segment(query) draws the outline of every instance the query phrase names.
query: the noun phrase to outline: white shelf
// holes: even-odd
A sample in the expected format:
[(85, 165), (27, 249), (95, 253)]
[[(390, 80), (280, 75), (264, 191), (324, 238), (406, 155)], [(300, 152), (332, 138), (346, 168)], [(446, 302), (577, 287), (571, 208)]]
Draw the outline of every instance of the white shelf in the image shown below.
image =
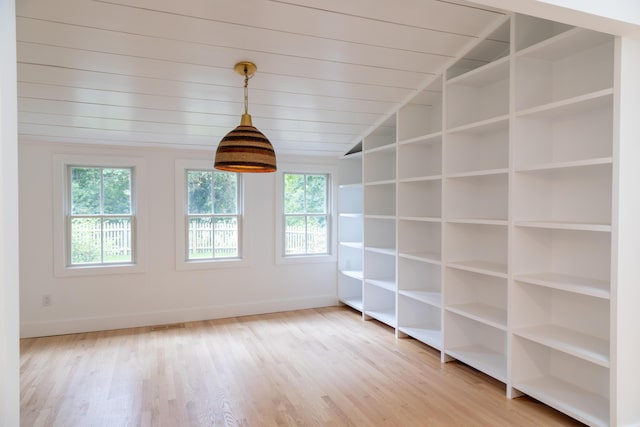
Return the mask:
[(513, 165), (516, 171), (555, 169), (600, 165), (612, 163), (613, 145), (613, 93), (611, 89), (606, 89), (555, 102), (539, 105), (516, 114), (512, 133)]
[(540, 273), (535, 273), (519, 275), (515, 275), (515, 280), (522, 282), (580, 294), (605, 299), (610, 299), (610, 285), (609, 281), (581, 277), (549, 272), (542, 272)]
[(477, 134), (479, 135), (492, 133), (501, 130), (507, 130), (509, 124), (508, 115), (503, 115), (505, 116), (496, 117), (465, 125), (455, 128), (447, 130), (447, 134), (452, 135), (459, 133)]
[(359, 182), (355, 183), (351, 183), (343, 184), (339, 184), (339, 189), (357, 189), (362, 187), (362, 182)]
[(351, 307), (361, 312), (362, 312), (363, 308), (363, 304), (362, 299), (361, 297), (349, 297), (345, 298), (341, 298), (340, 301), (341, 302), (346, 305)]
[(518, 168), (515, 172), (530, 172), (552, 170), (561, 169), (565, 169), (594, 166), (612, 164), (612, 157), (602, 157), (600, 158), (595, 158), (579, 160), (558, 162), (552, 162), (537, 164), (525, 167)]
[(441, 264), (441, 254), (437, 252), (400, 252), (397, 256), (417, 261), (430, 263), (435, 264)]
[(466, 303), (447, 306), (447, 310), (465, 317), (505, 331), (507, 326), (507, 312), (505, 310), (479, 303)]
[(455, 173), (446, 175), (446, 178), (452, 179), (463, 178), (484, 176), (497, 175), (508, 174), (508, 168), (499, 168), (497, 169), (483, 170), (463, 172), (459, 173)]
[(445, 353), (464, 363), (477, 369), (504, 383), (507, 383), (507, 363), (505, 355), (478, 345), (467, 346), (445, 349)]
[(360, 213), (356, 213), (342, 212), (343, 213), (339, 213), (340, 218), (341, 217), (348, 218), (362, 218), (364, 214)]
[(502, 58), (455, 77), (447, 81), (447, 85), (462, 85), (476, 87), (483, 87), (508, 78), (509, 76), (509, 57), (507, 56)]
[(542, 118), (545, 117), (550, 118), (554, 116), (569, 116), (599, 107), (611, 105), (613, 95), (613, 88), (609, 85), (608, 87), (600, 88), (591, 92), (581, 94), (555, 100), (548, 100), (532, 105), (526, 105), (517, 109), (516, 114), (516, 118), (533, 116)]
[(442, 296), (440, 292), (427, 291), (419, 290), (399, 290), (398, 293), (407, 297), (435, 307), (441, 308)]
[(436, 175), (419, 176), (408, 178), (403, 178), (398, 180), (399, 183), (409, 183), (418, 182), (435, 181), (443, 179), (441, 174)]
[(516, 56), (520, 57), (524, 56), (532, 58), (547, 60), (558, 60), (566, 57), (568, 53), (584, 50), (605, 42), (609, 40), (612, 36), (579, 28), (574, 28), (521, 50), (516, 53)]
[(442, 131), (433, 132), (428, 134), (418, 136), (398, 141), (398, 145), (406, 145), (418, 143), (435, 143), (439, 137), (441, 137), (443, 133)]
[(442, 334), (441, 330), (437, 329), (432, 329), (426, 328), (419, 326), (404, 326), (398, 328), (400, 332), (404, 333), (411, 337), (439, 350), (442, 350)]
[(365, 283), (380, 288), (393, 292), (395, 292), (397, 287), (395, 281), (391, 280), (369, 279), (365, 279)]
[(431, 217), (411, 216), (399, 216), (398, 219), (401, 220), (410, 221), (427, 222), (431, 222), (435, 223), (440, 222), (443, 220), (439, 217)]
[(530, 396), (565, 413), (574, 418), (586, 424), (597, 426), (605, 426), (609, 425), (609, 401), (601, 396), (585, 390), (578, 387), (573, 384), (548, 376), (519, 382), (515, 380), (513, 387)]
[(386, 215), (382, 214), (378, 215), (372, 214), (366, 214), (365, 213), (364, 218), (369, 219), (374, 219), (391, 220), (395, 220), (396, 216), (394, 215)]
[(367, 310), (364, 314), (390, 326), (396, 328), (396, 316), (394, 311), (390, 310)]
[(359, 270), (342, 270), (339, 272), (346, 276), (359, 280), (363, 280), (363, 271)]
[(491, 225), (504, 226), (508, 225), (508, 221), (505, 219), (481, 218), (450, 218), (445, 221), (449, 223), (460, 224), (468, 224), (487, 225)]
[(611, 232), (612, 228), (610, 224), (583, 223), (577, 222), (549, 221), (540, 221), (528, 220), (524, 221), (520, 220), (514, 222), (514, 225), (520, 227), (567, 230), (604, 232)]
[(544, 117), (562, 116), (576, 114), (602, 106), (610, 105), (612, 101), (613, 88), (606, 88), (592, 92), (556, 101), (545, 103), (531, 107), (524, 108), (516, 112), (516, 118), (525, 117), (529, 116)]
[(369, 187), (381, 186), (386, 185), (395, 185), (395, 180), (393, 179), (384, 179), (382, 180), (368, 181), (364, 183), (364, 186)]
[(507, 278), (507, 265), (505, 264), (480, 260), (466, 260), (462, 261), (448, 262), (447, 266), (452, 268), (489, 275), (502, 278)]
[(609, 368), (609, 342), (598, 338), (555, 325), (547, 324), (517, 329), (514, 333), (522, 337), (557, 350), (596, 364), (606, 368)]
[(339, 243), (342, 247), (343, 246), (356, 249), (362, 249), (363, 247), (363, 243), (361, 242), (348, 242), (344, 241)]
[(373, 252), (385, 255), (395, 256), (396, 252), (395, 248), (372, 247), (371, 247), (367, 246), (364, 249), (369, 252)]
[(447, 130), (447, 133), (451, 133), (466, 132), (473, 131), (477, 129), (487, 128), (501, 123), (509, 120), (509, 114), (502, 114), (497, 116), (485, 119), (480, 120), (465, 124), (453, 127)]
[(395, 150), (395, 146), (396, 146), (395, 142), (392, 142), (376, 147), (364, 149), (362, 153), (367, 154), (381, 152), (390, 151)]

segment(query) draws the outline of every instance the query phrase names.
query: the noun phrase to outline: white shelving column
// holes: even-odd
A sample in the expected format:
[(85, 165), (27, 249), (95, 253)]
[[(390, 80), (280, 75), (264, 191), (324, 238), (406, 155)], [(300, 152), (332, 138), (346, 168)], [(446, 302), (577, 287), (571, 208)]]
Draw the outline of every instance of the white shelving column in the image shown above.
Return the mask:
[(338, 236), (338, 297), (339, 301), (359, 311), (363, 311), (363, 195), (362, 172), (362, 153), (351, 151), (339, 161), (339, 184), (338, 207), (339, 211)]
[(533, 397), (589, 425), (610, 425), (610, 390), (612, 238), (614, 50), (614, 37), (519, 15), (516, 21), (515, 86), (515, 118), (512, 144), (514, 165), (513, 212), (514, 231), (512, 300), (513, 304), (512, 387)]
[(640, 108), (640, 81), (637, 77), (640, 73), (640, 39), (622, 36), (616, 40), (616, 51), (614, 113), (615, 128), (614, 137), (614, 209), (612, 221), (612, 269), (613, 273), (611, 286), (612, 334), (611, 338), (612, 350), (610, 357), (611, 371), (611, 425), (640, 425), (640, 406), (637, 399), (640, 394), (640, 368), (637, 361), (640, 360), (640, 342), (638, 338), (640, 288), (637, 284), (640, 276), (640, 266), (637, 255), (640, 251), (640, 193), (637, 186), (640, 181), (640, 171), (637, 160), (640, 156), (640, 146), (637, 139), (640, 134), (640, 123), (637, 112)]
[(395, 328), (397, 324), (396, 307), (396, 139), (396, 116), (394, 115), (370, 134), (364, 138), (363, 145), (364, 224), (364, 271), (363, 314), (365, 319), (375, 319)]
[(437, 349), (442, 350), (442, 265), (441, 261), (442, 225), (442, 78), (438, 77), (411, 101), (400, 109), (398, 113), (398, 260), (398, 336), (411, 336)]
[[(503, 382), (508, 382), (507, 354), (509, 175), (509, 112), (510, 62), (509, 49), (505, 49), (499, 58), (479, 67), (463, 72), (455, 65), (447, 73), (448, 79), (445, 83), (445, 129), (443, 138), (444, 166), (443, 202), (444, 206), (444, 352), (447, 359), (457, 359)], [(487, 39), (509, 39), (511, 21), (507, 19)]]

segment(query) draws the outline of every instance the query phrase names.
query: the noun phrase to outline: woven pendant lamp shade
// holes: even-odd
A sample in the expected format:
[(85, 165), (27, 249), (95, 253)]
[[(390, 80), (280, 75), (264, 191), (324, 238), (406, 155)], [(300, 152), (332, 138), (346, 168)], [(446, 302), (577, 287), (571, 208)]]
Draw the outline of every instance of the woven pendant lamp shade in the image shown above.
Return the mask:
[(272, 145), (263, 133), (253, 126), (251, 116), (248, 112), (248, 81), (258, 68), (252, 62), (241, 62), (235, 65), (234, 70), (245, 77), (244, 89), (245, 93), (244, 98), (245, 110), (242, 116), (240, 125), (224, 136), (218, 146), (215, 157), (214, 168), (225, 171), (244, 173), (264, 173), (276, 171), (276, 156)]
[(243, 114), (241, 124), (227, 134), (220, 142), (216, 153), (214, 167), (220, 170), (234, 172), (252, 172), (256, 173), (267, 172), (274, 172), (277, 170), (275, 152), (269, 140), (256, 128), (252, 124), (250, 114)]

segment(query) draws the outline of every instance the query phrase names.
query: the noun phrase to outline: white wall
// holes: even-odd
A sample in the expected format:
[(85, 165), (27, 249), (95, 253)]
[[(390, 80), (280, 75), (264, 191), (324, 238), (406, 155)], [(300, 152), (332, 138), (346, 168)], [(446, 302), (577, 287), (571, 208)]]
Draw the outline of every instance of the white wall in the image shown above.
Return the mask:
[[(214, 153), (150, 148), (143, 149), (38, 143), (21, 140), (19, 149), (20, 209), (21, 336), (34, 336), (214, 318), (331, 305), (336, 304), (336, 262), (276, 265), (274, 252), (275, 224), (275, 174), (245, 174), (245, 226), (250, 231), (249, 267), (221, 268), (192, 271), (176, 271), (174, 170), (176, 159), (212, 159)], [(53, 223), (52, 176), (53, 156), (57, 154), (95, 154), (107, 156), (142, 156), (145, 161), (147, 198), (146, 217), (137, 220), (146, 222), (146, 268), (144, 273), (77, 277), (58, 277), (54, 276), (53, 243), (53, 227), (61, 227)], [(51, 295), (52, 306), (42, 307), (42, 297), (45, 293)], [(279, 162), (299, 163), (301, 159), (279, 158)], [(334, 166), (334, 159), (322, 159), (329, 165)]]
[(17, 126), (15, 4), (13, 0), (0, 0), (0, 427), (11, 427), (19, 425), (19, 352), (18, 329), (19, 320), (18, 309), (19, 291), (17, 246), (18, 242), (18, 213), (17, 204), (18, 196), (17, 173)]

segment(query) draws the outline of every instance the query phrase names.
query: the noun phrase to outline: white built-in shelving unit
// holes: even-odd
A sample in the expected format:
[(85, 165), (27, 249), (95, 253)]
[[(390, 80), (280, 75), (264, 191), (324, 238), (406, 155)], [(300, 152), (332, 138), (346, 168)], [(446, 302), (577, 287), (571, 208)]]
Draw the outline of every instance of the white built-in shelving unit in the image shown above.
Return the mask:
[[(510, 51), (508, 47), (502, 50), (499, 58), (464, 73), (449, 73), (444, 87), (446, 109), (444, 141), (445, 179), (443, 193), (445, 228), (444, 251), (445, 255), (444, 284), (445, 305), (444, 328), (444, 360), (457, 359), (502, 381), (507, 382), (508, 333), (507, 321), (508, 233), (509, 205)], [(510, 38), (509, 20), (505, 20), (487, 39), (499, 38), (508, 42)]]
[(363, 145), (364, 222), (364, 294), (363, 314), (365, 318), (373, 318), (393, 327), (397, 326), (396, 307), (396, 184), (397, 158), (396, 135), (397, 130), (396, 117), (392, 116), (372, 133), (364, 138)]
[(363, 306), (363, 195), (362, 172), (362, 153), (357, 150), (343, 157), (340, 162), (339, 173), (338, 202), (340, 209), (338, 221), (338, 298), (343, 303), (361, 311)]
[(398, 203), (397, 239), (398, 245), (398, 325), (397, 336), (410, 336), (438, 349), (442, 348), (442, 200), (443, 171), (442, 164), (443, 79), (439, 76), (398, 111), (398, 177), (397, 181)]
[[(527, 42), (526, 37), (520, 38), (514, 57), (513, 179), (512, 320), (513, 350), (511, 387), (532, 396), (590, 425), (608, 425), (611, 417), (610, 371), (611, 335), (612, 220), (614, 123), (614, 37), (581, 29), (547, 25), (549, 36)], [(516, 24), (533, 25), (541, 20), (520, 17)]]
[(410, 336), (440, 350), (443, 361), (459, 360), (505, 383), (508, 397), (527, 394), (589, 425), (614, 425), (616, 359), (615, 256), (616, 151), (614, 66), (616, 61), (615, 37), (523, 15), (512, 15), (503, 18), (490, 33), (363, 140), (362, 154), (345, 156), (342, 163), (355, 172), (340, 189), (340, 300), (362, 311), (365, 319), (374, 318), (395, 328), (398, 337)]

